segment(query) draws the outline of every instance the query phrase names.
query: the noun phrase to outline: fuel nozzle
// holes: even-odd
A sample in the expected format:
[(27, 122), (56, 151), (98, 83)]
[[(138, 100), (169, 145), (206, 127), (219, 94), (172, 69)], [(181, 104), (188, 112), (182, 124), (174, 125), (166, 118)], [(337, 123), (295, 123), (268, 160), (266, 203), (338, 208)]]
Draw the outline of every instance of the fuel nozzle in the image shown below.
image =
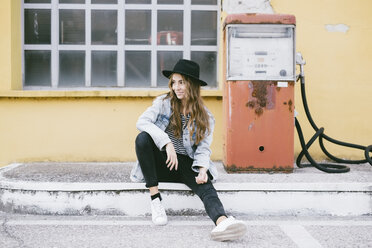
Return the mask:
[(300, 75), (299, 73), (298, 78), (299, 76), (304, 77), (304, 66), (306, 63), (306, 62), (303, 58), (301, 53), (299, 52), (297, 52), (296, 55), (296, 64), (299, 65), (300, 65)]

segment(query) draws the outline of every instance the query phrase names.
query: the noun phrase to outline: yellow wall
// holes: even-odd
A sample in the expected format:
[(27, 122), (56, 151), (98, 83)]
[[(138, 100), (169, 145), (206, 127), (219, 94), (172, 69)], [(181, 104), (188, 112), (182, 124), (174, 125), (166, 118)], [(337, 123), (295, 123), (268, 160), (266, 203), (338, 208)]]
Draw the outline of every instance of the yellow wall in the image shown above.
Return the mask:
[[(310, 0), (272, 0), (271, 5), (276, 13), (295, 14), (297, 21), (297, 50), (302, 53), (307, 63), (305, 67), (307, 96), (313, 118), (319, 127), (323, 126), (327, 135), (346, 142), (356, 143), (367, 146), (372, 144), (372, 115), (368, 113), (372, 102), (372, 81), (371, 77), (372, 59), (372, 18), (371, 14), (372, 6), (372, 0)], [(299, 89), (301, 85), (297, 85), (296, 100), (296, 109), (300, 113), (299, 120), (306, 127), (305, 134), (309, 140), (313, 132), (306, 119), (303, 109)], [(346, 158), (363, 158), (363, 152), (332, 145), (327, 145), (334, 154)], [(326, 31), (325, 25), (329, 24), (345, 24), (350, 28), (346, 33)], [(317, 148), (312, 150), (318, 158), (323, 157)], [(313, 147), (319, 147), (315, 143)]]
[(12, 80), (11, 79), (11, 35), (11, 6), (10, 1), (2, 1), (0, 11), (0, 33), (2, 34), (0, 37), (0, 80), (1, 80), (0, 89), (10, 89), (9, 85)]
[(0, 86), (0, 90), (21, 89), (21, 38), (21, 10), (20, 12), (21, 5), (21, 1), (1, 0), (0, 17)]
[[(135, 91), (120, 90), (115, 92), (109, 91), (75, 92), (48, 91), (42, 92), (20, 91), (21, 79), (21, 64), (20, 1), (10, 0), (1, 0), (0, 17), (0, 109), (0, 167), (11, 162), (32, 161), (135, 161), (134, 143), (135, 135), (139, 132), (134, 128), (137, 118), (159, 92)], [(297, 50), (302, 52), (307, 62), (306, 69), (308, 99), (313, 117), (319, 126), (324, 126), (327, 134), (345, 141), (366, 145), (372, 144), (372, 116), (368, 114), (372, 99), (372, 83), (369, 77), (372, 66), (372, 32), (370, 11), (372, 7), (372, 1), (332, 0), (272, 0), (272, 7), (276, 13), (294, 14), (297, 19)], [(212, 159), (222, 160), (222, 108), (221, 91), (204, 92), (206, 104), (216, 117), (216, 126), (214, 138)], [(313, 133), (305, 118), (301, 105), (299, 91), (296, 91), (296, 107), (300, 114), (299, 118), (304, 127), (307, 139)], [(331, 146), (330, 150), (339, 156), (347, 158), (361, 158), (362, 152)], [(342, 23), (351, 27), (347, 33), (332, 33), (325, 30), (325, 25)], [(311, 149), (318, 160), (325, 157), (316, 149)], [(297, 142), (296, 151), (300, 148)]]
[[(147, 97), (125, 98), (121, 97), (81, 98), (0, 98), (0, 114), (3, 118), (0, 124), (0, 165), (4, 165), (10, 162), (33, 161), (135, 161), (134, 141), (137, 131), (135, 125), (137, 118), (152, 103), (152, 98)], [(206, 97), (205, 102), (217, 119), (221, 120), (222, 112), (215, 97)], [(221, 139), (218, 134), (212, 147), (214, 159), (218, 159), (222, 156), (220, 147)], [(220, 121), (217, 122), (216, 129), (221, 130)]]

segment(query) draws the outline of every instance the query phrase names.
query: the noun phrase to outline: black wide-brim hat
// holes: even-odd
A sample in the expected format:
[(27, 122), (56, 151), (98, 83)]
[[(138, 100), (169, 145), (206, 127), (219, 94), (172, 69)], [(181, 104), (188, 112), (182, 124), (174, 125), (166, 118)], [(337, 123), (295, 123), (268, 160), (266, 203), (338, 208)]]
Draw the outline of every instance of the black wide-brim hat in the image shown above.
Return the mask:
[(192, 78), (194, 83), (198, 83), (202, 86), (206, 86), (207, 84), (206, 82), (200, 79), (199, 80), (200, 69), (199, 65), (195, 62), (190, 60), (180, 59), (175, 65), (173, 69), (174, 70), (163, 70), (162, 73), (165, 77), (170, 78), (170, 76), (174, 73), (178, 73)]

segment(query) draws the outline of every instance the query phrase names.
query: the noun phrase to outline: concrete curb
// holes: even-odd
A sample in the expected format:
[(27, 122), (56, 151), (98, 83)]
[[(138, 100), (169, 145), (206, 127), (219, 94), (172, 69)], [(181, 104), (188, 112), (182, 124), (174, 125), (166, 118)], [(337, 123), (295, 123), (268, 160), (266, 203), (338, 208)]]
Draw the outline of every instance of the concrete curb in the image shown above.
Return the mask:
[[(35, 214), (82, 215), (86, 214), (103, 215), (114, 215), (141, 216), (150, 214), (149, 196), (144, 183), (120, 183), (40, 182), (16, 180), (11, 180), (3, 176), (4, 173), (16, 168), (21, 164), (13, 164), (0, 170), (0, 211), (12, 213)], [(372, 214), (372, 183), (367, 182), (359, 183), (348, 182), (344, 183), (329, 183), (325, 182), (319, 183), (268, 183), (226, 182), (224, 183), (215, 183), (214, 185), (228, 213), (243, 215), (310, 215), (359, 216)], [(159, 188), (162, 192), (164, 204), (169, 214), (178, 215), (196, 215), (205, 214), (203, 205), (199, 198), (191, 192), (187, 186), (179, 183), (160, 183)]]
[[(241, 191), (258, 192), (262, 191), (269, 192), (368, 192), (372, 192), (372, 183), (280, 183), (282, 184), (274, 183), (215, 183), (214, 186), (217, 191), (243, 192)], [(144, 183), (79, 183), (35, 182), (18, 182), (4, 180), (0, 182), (0, 189), (32, 191), (69, 192), (92, 191), (122, 191), (147, 190)], [(192, 191), (186, 185), (179, 183), (159, 183), (159, 189), (163, 190), (180, 191)]]

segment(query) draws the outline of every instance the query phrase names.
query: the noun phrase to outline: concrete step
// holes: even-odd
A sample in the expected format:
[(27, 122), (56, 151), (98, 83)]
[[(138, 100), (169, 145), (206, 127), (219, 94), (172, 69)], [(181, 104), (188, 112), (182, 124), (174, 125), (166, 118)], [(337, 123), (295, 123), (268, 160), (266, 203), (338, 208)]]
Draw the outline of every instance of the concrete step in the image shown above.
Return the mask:
[[(9, 165), (0, 169), (0, 210), (9, 213), (59, 215), (111, 215), (144, 216), (150, 214), (150, 199), (148, 191), (143, 183), (132, 183), (129, 179), (129, 173), (134, 163), (56, 163), (44, 162), (42, 163), (17, 163)], [(372, 215), (372, 169), (369, 164), (353, 165), (350, 173), (338, 174), (327, 174), (312, 168), (296, 168), (292, 174), (228, 174), (224, 169), (221, 162), (216, 162), (220, 175), (219, 181), (214, 184), (228, 214), (239, 215), (269, 215), (324, 216), (328, 215), (337, 216), (357, 216)], [(203, 204), (199, 198), (193, 194), (187, 186), (177, 183), (160, 183), (159, 187), (162, 193), (164, 205), (169, 215), (205, 215)]]

